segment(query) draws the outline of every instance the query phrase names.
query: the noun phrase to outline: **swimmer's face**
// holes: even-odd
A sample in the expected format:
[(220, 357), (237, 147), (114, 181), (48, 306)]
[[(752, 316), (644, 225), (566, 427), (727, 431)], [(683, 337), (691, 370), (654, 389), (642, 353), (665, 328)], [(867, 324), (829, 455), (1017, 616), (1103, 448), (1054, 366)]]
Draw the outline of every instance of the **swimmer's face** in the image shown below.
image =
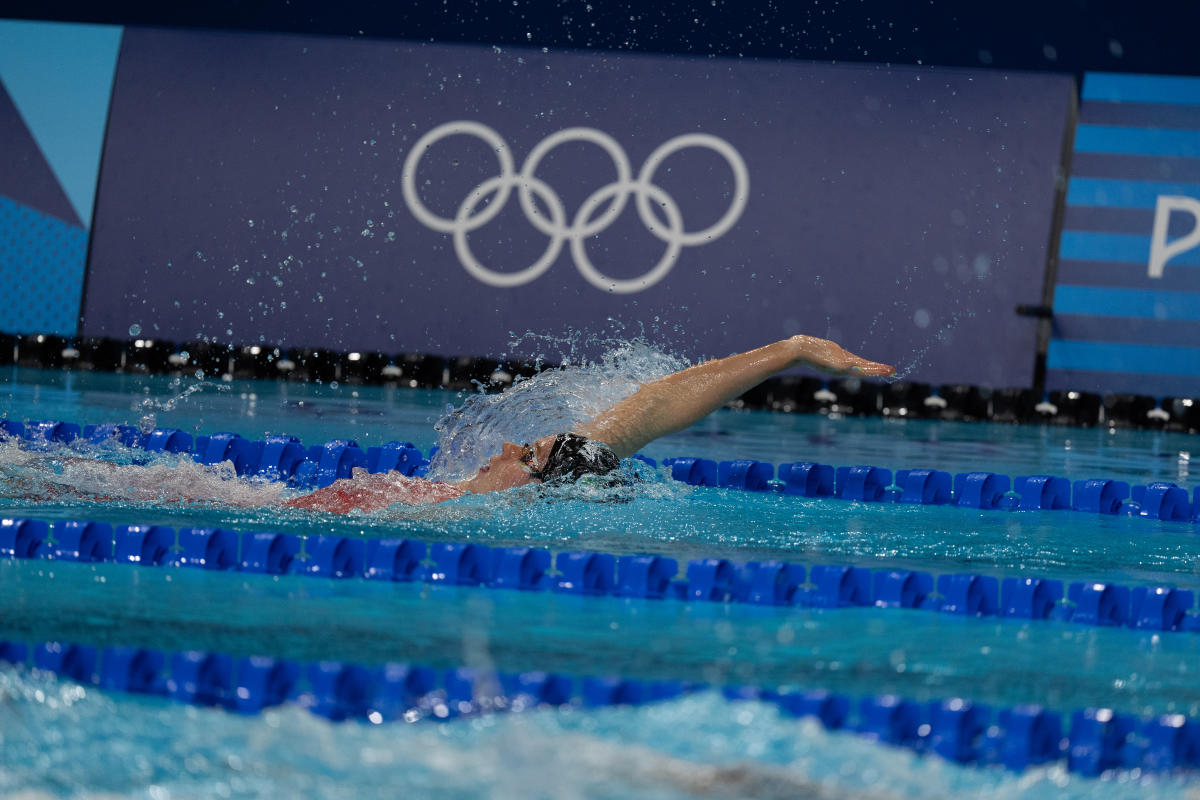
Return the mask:
[[(527, 447), (506, 441), (502, 446), (501, 452), (491, 458), (472, 478), (459, 484), (460, 487), (475, 493), (498, 491), (527, 484), (536, 481), (526, 463), (529, 459)], [(554, 443), (554, 436), (548, 436), (538, 440), (532, 444), (533, 466), (539, 468), (545, 464)]]

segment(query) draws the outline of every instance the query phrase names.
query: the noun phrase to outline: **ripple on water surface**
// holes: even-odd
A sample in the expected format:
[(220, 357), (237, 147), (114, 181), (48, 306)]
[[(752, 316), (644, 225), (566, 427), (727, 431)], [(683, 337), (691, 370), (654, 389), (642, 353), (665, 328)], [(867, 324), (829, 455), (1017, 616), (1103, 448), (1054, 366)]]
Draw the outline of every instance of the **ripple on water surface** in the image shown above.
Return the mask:
[(965, 768), (823, 730), (818, 724), (782, 716), (771, 706), (753, 702), (733, 703), (709, 692), (651, 706), (583, 711), (562, 709), (454, 720), (448, 723), (333, 724), (290, 706), (250, 717), (175, 705), (160, 700), (117, 696), (21, 670), (0, 666), (0, 793), (56, 797), (296, 797), (329, 798), (404, 795), (456, 798), (490, 797), (671, 798), (712, 797), (856, 799), (895, 798), (1165, 798), (1196, 797), (1196, 784), (1180, 778), (1119, 776), (1101, 782), (1070, 775), (1057, 765), (1016, 775), (995, 769)]

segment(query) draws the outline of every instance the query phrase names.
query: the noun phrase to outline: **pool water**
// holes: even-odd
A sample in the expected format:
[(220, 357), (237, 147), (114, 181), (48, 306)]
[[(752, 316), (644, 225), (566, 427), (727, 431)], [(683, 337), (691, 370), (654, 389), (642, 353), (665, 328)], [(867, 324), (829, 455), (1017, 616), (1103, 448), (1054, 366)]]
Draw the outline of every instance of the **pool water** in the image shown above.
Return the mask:
[[(0, 639), (69, 641), (372, 663), (391, 661), (741, 684), (821, 688), (859, 695), (892, 692), (920, 700), (960, 696), (991, 705), (1035, 703), (1064, 711), (1099, 705), (1144, 715), (1200, 713), (1199, 638), (1189, 633), (1159, 634), (1049, 622), (967, 619), (924, 611), (857, 609), (822, 610), (602, 598), (447, 587), (0, 559)], [(440, 796), (737, 797), (1179, 796), (1200, 791), (1200, 779), (1120, 773), (1098, 781), (1068, 774), (1061, 765), (1015, 774), (914, 756), (780, 715), (771, 704), (730, 701), (711, 691), (644, 707), (540, 711), (420, 724), (334, 724), (288, 706), (251, 718), (149, 698), (110, 694), (24, 669), (0, 668), (0, 794), (23, 790), (55, 796), (110, 792), (122, 796), (359, 796), (386, 791)], [(217, 490), (209, 503), (181, 502), (173, 485), (142, 501), (30, 500), (28, 487), (53, 474), (56, 452), (30, 455), (0, 444), (0, 515), (384, 537), (628, 553), (823, 563), (1176, 586), (1197, 589), (1195, 525), (1061, 512), (1009, 512), (857, 503), (689, 487), (649, 471), (615, 503), (580, 491), (548, 496), (529, 489), (346, 517), (232, 503), (243, 496), (194, 465), (164, 456), (156, 467)], [(1188, 435), (724, 411), (646, 448), (652, 458), (680, 455), (1027, 474), (1192, 484)], [(377, 387), (216, 381), (22, 370), (5, 371), (0, 407), (11, 418), (152, 424), (192, 431), (298, 435), (306, 444), (347, 437), (367, 446), (399, 438), (426, 450), (436, 442), (434, 423), (463, 398), (452, 393)]]

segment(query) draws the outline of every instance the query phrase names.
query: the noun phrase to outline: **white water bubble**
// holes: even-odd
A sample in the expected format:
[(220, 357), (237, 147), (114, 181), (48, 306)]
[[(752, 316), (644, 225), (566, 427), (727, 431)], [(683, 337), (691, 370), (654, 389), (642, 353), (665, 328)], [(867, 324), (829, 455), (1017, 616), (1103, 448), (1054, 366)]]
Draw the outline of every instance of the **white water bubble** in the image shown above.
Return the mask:
[(976, 277), (981, 278), (986, 278), (990, 271), (992, 263), (989, 255), (985, 253), (981, 253), (973, 260), (972, 264)]
[(924, 309), (919, 309), (914, 313), (913, 320), (915, 325), (919, 328), (923, 329), (929, 327), (931, 320), (931, 316), (928, 310)]
[(153, 413), (147, 413), (140, 417), (139, 422), (139, 430), (143, 433), (148, 434), (152, 432), (156, 429), (156, 415)]

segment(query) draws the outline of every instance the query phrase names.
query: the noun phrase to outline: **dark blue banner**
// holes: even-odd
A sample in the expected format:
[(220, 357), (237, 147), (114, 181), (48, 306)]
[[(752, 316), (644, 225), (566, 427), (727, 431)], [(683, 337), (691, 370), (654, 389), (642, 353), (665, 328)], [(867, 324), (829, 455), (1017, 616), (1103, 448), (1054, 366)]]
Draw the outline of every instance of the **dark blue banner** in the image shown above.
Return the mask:
[(123, 43), (99, 200), (83, 327), (88, 334), (123, 336), (134, 323), (149, 337), (378, 351), (501, 355), (515, 333), (611, 330), (622, 325), (688, 355), (720, 355), (799, 332), (827, 335), (897, 364), (914, 380), (1028, 386), (1034, 361), (1035, 323), (1012, 313), (1016, 305), (1040, 300), (1062, 147), (1073, 100), (1072, 79), (1053, 75), (508, 50), (267, 35), (130, 30)]

